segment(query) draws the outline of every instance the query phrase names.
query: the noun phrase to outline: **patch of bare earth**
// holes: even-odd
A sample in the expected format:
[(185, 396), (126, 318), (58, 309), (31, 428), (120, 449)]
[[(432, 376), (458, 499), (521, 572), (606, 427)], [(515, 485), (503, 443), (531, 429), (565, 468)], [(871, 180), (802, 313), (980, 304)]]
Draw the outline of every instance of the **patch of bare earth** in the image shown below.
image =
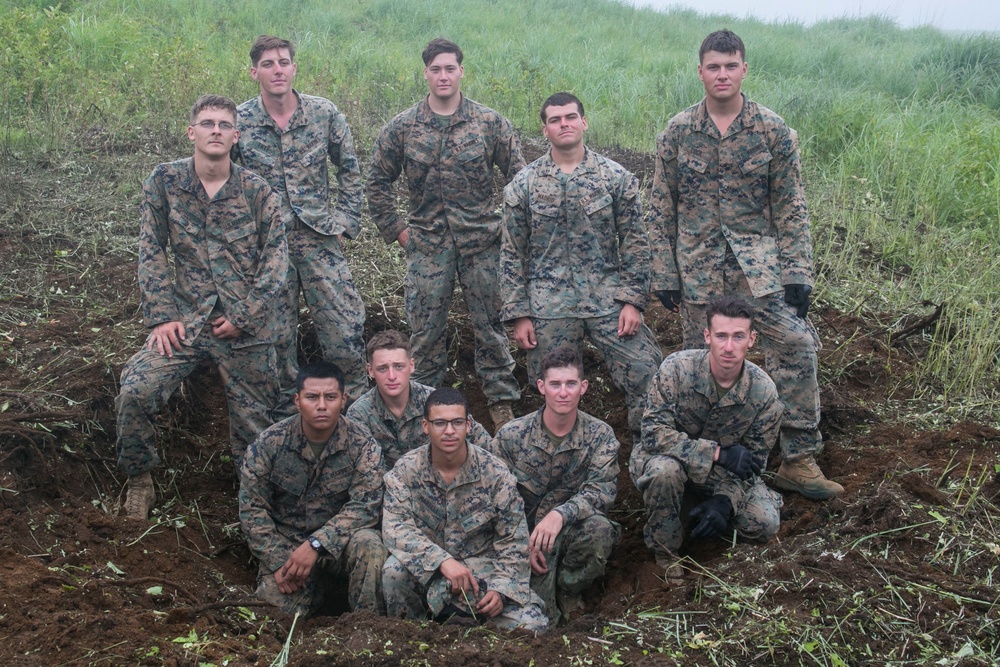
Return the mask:
[[(893, 407), (910, 398), (905, 382), (913, 353), (885, 348), (881, 325), (819, 308), (815, 318), (823, 339), (823, 468), (847, 488), (844, 498), (820, 504), (786, 493), (781, 532), (767, 545), (718, 540), (691, 544), (686, 554), (689, 577), (680, 585), (667, 586), (642, 540), (643, 505), (626, 472), (631, 446), (623, 401), (591, 348), (585, 353), (592, 383), (582, 408), (613, 424), (622, 442), (620, 489), (615, 516), (624, 531), (604, 578), (585, 594), (585, 613), (542, 637), (465, 627), (415, 623), (345, 612), (298, 623), (291, 644), (291, 665), (433, 665), (664, 664), (846, 664), (921, 661), (921, 656), (956, 656), (951, 664), (986, 664), (981, 651), (997, 647), (996, 526), (998, 431), (982, 423), (964, 422), (924, 431), (893, 415)], [(233, 463), (227, 459), (227, 418), (218, 375), (212, 368), (200, 369), (171, 401), (159, 419), (163, 463), (154, 473), (159, 501), (152, 522), (136, 522), (117, 516), (123, 479), (115, 467), (113, 402), (122, 365), (142, 340), (133, 249), (82, 241), (61, 220), (97, 225), (123, 220), (109, 238), (126, 237), (137, 204), (135, 183), (106, 206), (124, 211), (112, 217), (98, 206), (112, 171), (136, 179), (163, 157), (77, 155), (77, 167), (8, 157), (3, 165), (0, 263), (18, 270), (4, 282), (0, 340), (0, 663), (6, 665), (269, 665), (282, 648), (293, 621), (253, 599), (256, 568), (239, 531)], [(447, 379), (468, 392), (476, 418), (490, 422), (473, 368), (472, 336), (459, 297), (450, 344), (456, 362)], [(680, 348), (677, 318), (654, 304), (646, 315), (666, 354)], [(397, 294), (388, 306), (369, 308), (369, 333), (401, 321)], [(517, 375), (525, 391), (516, 411), (522, 414), (539, 406), (519, 353)], [(635, 171), (651, 170), (649, 155), (612, 155)], [(303, 355), (317, 353), (308, 325), (303, 328)], [(75, 198), (45, 184), (61, 179), (72, 182)], [(964, 648), (975, 637), (979, 653)]]

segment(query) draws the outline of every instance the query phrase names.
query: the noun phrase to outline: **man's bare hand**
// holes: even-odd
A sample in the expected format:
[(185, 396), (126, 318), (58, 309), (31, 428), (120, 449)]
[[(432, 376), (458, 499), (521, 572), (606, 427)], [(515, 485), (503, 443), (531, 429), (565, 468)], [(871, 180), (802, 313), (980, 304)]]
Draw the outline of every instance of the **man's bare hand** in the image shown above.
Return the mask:
[[(303, 586), (318, 558), (318, 554), (307, 541), (303, 543), (293, 551), (286, 563), (274, 573), (276, 582), (279, 586), (279, 591), (286, 593), (294, 592)], [(279, 577), (280, 572), (280, 577), (291, 590), (283, 590)]]
[(532, 320), (528, 317), (523, 317), (515, 320), (514, 325), (514, 339), (519, 348), (525, 350), (534, 349), (537, 344)]
[(548, 513), (535, 527), (530, 536), (529, 541), (529, 548), (539, 550), (545, 553), (550, 553), (555, 546), (555, 542), (564, 524), (564, 517), (558, 512), (554, 510)]
[(495, 617), (501, 613), (503, 609), (503, 602), (500, 594), (496, 591), (491, 590), (487, 592), (483, 598), (476, 606), (476, 612), (483, 614), (490, 618)]
[(179, 321), (171, 321), (155, 326), (148, 335), (147, 342), (147, 349), (151, 351), (156, 350), (160, 356), (166, 356), (172, 358), (173, 350), (181, 351), (181, 341), (185, 340), (186, 334), (184, 324)]
[(405, 248), (408, 242), (409, 238), (409, 233), (408, 229), (404, 229), (403, 231), (399, 233), (397, 237), (397, 241), (401, 248)]
[(642, 323), (642, 316), (640, 311), (634, 306), (630, 304), (624, 304), (621, 310), (618, 323), (618, 332), (619, 337), (630, 337), (638, 332)]
[(242, 329), (233, 325), (225, 316), (220, 316), (211, 322), (213, 336), (218, 339), (231, 339), (236, 338), (242, 334)]
[(459, 591), (472, 592), (473, 596), (478, 596), (479, 591), (479, 587), (471, 570), (457, 560), (450, 558), (441, 563), (439, 567), (440, 572), (449, 582), (452, 594)]
[(547, 560), (542, 552), (537, 549), (530, 549), (529, 560), (533, 575), (541, 576), (548, 573)]

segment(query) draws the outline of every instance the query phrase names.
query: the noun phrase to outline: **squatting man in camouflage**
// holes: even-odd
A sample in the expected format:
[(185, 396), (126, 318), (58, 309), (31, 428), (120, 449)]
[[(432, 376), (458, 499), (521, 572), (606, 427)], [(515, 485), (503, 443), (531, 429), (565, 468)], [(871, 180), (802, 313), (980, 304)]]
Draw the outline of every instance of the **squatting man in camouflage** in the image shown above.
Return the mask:
[(582, 103), (570, 93), (555, 93), (541, 105), (543, 133), (550, 143), (550, 151), (523, 169), (505, 189), (501, 262), (502, 320), (513, 323), (515, 344), (528, 351), (528, 378), (540, 378), (540, 360), (547, 350), (562, 344), (581, 350), (585, 334), (603, 356), (615, 384), (625, 393), (629, 411), (629, 427), (638, 434), (646, 388), (662, 356), (651, 331), (643, 323), (642, 311), (648, 300), (650, 254), (648, 240), (641, 213), (637, 178), (621, 166), (587, 148), (583, 140), (587, 125)]
[[(156, 499), (150, 471), (159, 463), (153, 419), (179, 385), (204, 358), (216, 364), (222, 377), (229, 407), (231, 454), (237, 467), (249, 442), (270, 423), (268, 416), (278, 399), (275, 352), (276, 326), (272, 313), (287, 273), (287, 250), (280, 198), (262, 178), (230, 162), (230, 150), (238, 138), (235, 103), (219, 95), (200, 96), (192, 109), (187, 134), (194, 147), (193, 158), (158, 165), (144, 182), (139, 241), (138, 279), (144, 324), (150, 331), (145, 346), (127, 362), (122, 372), (120, 393), (117, 399), (118, 465), (129, 477), (125, 509), (129, 517), (146, 519)], [(167, 258), (168, 247), (173, 255), (173, 268)]]
[[(475, 339), (475, 368), (482, 382), (495, 429), (514, 417), (510, 404), (521, 396), (513, 374), (514, 363), (499, 316), (500, 304), (497, 285), (501, 220), (497, 208), (494, 167), (507, 182), (524, 166), (518, 137), (511, 123), (495, 111), (470, 100), (461, 93), (463, 52), (455, 43), (442, 39), (433, 39), (422, 53), (429, 93), (426, 99), (395, 117), (379, 132), (365, 188), (372, 218), (386, 243), (398, 242), (405, 251), (407, 266), (405, 279), (406, 309), (416, 367), (415, 380), (434, 387), (443, 385), (447, 364), (446, 332), (448, 316), (457, 274), (472, 322)], [(405, 219), (397, 213), (392, 184), (405, 172), (410, 207)]]
[(776, 385), (785, 409), (779, 437), (783, 459), (774, 485), (821, 501), (841, 494), (844, 487), (826, 478), (815, 460), (822, 448), (817, 362), (819, 338), (807, 315), (814, 278), (810, 228), (802, 184), (796, 133), (776, 114), (752, 101), (739, 90), (748, 70), (743, 41), (726, 29), (710, 34), (700, 46), (698, 71), (707, 95), (702, 101), (675, 116), (658, 137), (649, 231), (654, 263), (652, 290), (668, 310), (682, 311), (685, 348), (701, 347), (699, 332), (708, 302), (726, 293), (741, 296), (754, 307), (765, 352), (765, 366)]
[(299, 413), (266, 429), (249, 447), (242, 466), (238, 514), (251, 551), (260, 563), (257, 596), (288, 613), (315, 614), (334, 587), (336, 577), (347, 577), (349, 608), (384, 613), (380, 574), (387, 555), (377, 528), (383, 496), (383, 468), (381, 450), (364, 426), (343, 416), (345, 378), (342, 370), (327, 361), (309, 363), (298, 372), (294, 403)]
[(756, 339), (753, 310), (747, 303), (729, 295), (712, 302), (706, 309), (705, 349), (679, 351), (665, 358), (650, 386), (642, 426), (642, 441), (633, 449), (628, 470), (649, 512), (643, 538), (670, 580), (684, 577), (676, 558), (684, 540), (684, 518), (691, 501), (699, 501), (688, 515), (697, 522), (690, 535), (697, 540), (726, 535), (732, 525), (743, 538), (765, 541), (778, 532), (781, 495), (767, 487), (759, 477), (778, 435), (782, 409), (774, 383), (761, 369), (744, 358)]
[[(258, 37), (250, 48), (251, 76), (259, 85), (260, 95), (241, 104), (238, 109), (239, 142), (233, 152), (235, 159), (267, 180), (281, 198), (286, 217), (289, 254), (288, 280), (278, 308), (282, 323), (277, 349), (283, 396), (275, 420), (294, 414), (293, 397), (297, 367), (297, 337), (300, 290), (308, 307), (324, 359), (340, 366), (347, 376), (347, 394), (352, 400), (366, 391), (363, 332), (366, 310), (353, 280), (342, 246), (343, 237), (354, 238), (359, 234), (362, 200), (361, 178), (352, 135), (344, 115), (329, 99), (302, 94), (292, 88), (297, 70), (294, 45), (286, 39), (265, 35)], [(332, 206), (328, 163), (335, 165), (337, 184), (335, 202)]]
[(579, 352), (573, 348), (562, 346), (548, 350), (541, 362), (541, 374), (536, 383), (545, 403), (537, 412), (511, 421), (498, 431), (490, 450), (506, 463), (516, 478), (528, 522), (532, 589), (542, 598), (548, 618), (554, 624), (582, 608), (581, 593), (603, 574), (607, 561), (620, 535), (620, 526), (607, 518), (617, 495), (619, 443), (610, 425), (578, 409), (579, 403), (588, 386)]
[(499, 458), (465, 440), (469, 424), (466, 401), (458, 391), (448, 387), (435, 390), (426, 400), (423, 427), (430, 443), (404, 455), (386, 475), (383, 532), (385, 544), (390, 554), (383, 569), (383, 582), (388, 616), (421, 620), (429, 617), (445, 620), (457, 614), (504, 628), (546, 629), (548, 624), (539, 599), (529, 586), (528, 534), (523, 505), (514, 478)]
[[(391, 469), (403, 454), (430, 442), (422, 427), (425, 400), (434, 389), (410, 379), (415, 367), (409, 339), (397, 330), (384, 330), (372, 336), (367, 345), (367, 371), (376, 386), (352, 403), (347, 413), (349, 417), (365, 425), (371, 432), (382, 449), (386, 470)], [(468, 442), (486, 448), (492, 439), (485, 428), (470, 416)]]

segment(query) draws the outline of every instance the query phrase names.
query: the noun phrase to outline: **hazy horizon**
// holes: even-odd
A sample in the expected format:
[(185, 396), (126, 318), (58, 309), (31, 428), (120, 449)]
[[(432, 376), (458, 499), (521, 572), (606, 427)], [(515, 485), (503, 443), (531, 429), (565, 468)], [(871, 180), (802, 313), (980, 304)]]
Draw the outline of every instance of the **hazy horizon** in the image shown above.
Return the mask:
[(732, 1), (714, 0), (625, 0), (636, 6), (664, 9), (675, 7), (694, 10), (703, 14), (723, 14), (740, 18), (753, 17), (766, 22), (781, 22), (792, 21), (810, 25), (821, 20), (879, 15), (892, 19), (902, 28), (932, 25), (942, 30), (979, 33), (1000, 31), (1000, 2), (981, 0), (954, 0), (950, 2), (939, 0), (831, 0), (817, 3), (805, 3), (800, 0), (759, 0), (751, 7), (736, 6)]

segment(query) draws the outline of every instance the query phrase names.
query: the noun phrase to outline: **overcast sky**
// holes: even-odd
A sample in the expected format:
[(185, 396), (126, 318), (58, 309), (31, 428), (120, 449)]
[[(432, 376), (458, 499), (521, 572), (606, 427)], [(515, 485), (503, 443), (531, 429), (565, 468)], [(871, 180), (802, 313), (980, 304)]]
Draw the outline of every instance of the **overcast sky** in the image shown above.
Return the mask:
[(632, 4), (662, 8), (677, 6), (692, 9), (705, 14), (724, 14), (742, 18), (748, 16), (771, 22), (793, 20), (809, 25), (819, 19), (863, 16), (877, 14), (893, 18), (902, 28), (930, 24), (945, 30), (1000, 32), (1000, 0), (870, 0), (756, 0), (752, 3), (742, 4), (727, 0), (632, 0)]

